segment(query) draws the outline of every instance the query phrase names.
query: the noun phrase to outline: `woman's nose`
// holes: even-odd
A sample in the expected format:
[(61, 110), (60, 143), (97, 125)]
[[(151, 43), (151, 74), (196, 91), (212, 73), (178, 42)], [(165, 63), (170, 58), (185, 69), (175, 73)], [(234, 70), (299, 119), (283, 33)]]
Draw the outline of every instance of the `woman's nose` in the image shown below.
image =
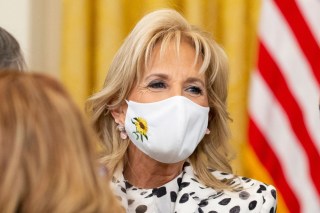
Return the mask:
[(177, 86), (172, 87), (171, 94), (171, 96), (183, 96), (183, 87), (179, 85), (175, 85)]

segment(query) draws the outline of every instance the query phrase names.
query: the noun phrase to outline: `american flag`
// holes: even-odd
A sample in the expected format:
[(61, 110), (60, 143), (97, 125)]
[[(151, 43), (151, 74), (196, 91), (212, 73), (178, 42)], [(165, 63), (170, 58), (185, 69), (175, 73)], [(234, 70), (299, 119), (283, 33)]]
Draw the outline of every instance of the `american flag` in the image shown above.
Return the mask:
[(258, 158), (271, 177), (289, 212), (298, 212), (311, 213), (320, 212), (320, 118), (319, 113), (320, 87), (320, 0), (263, 0), (259, 25), (258, 42), (258, 55), (256, 69), (252, 72), (249, 99), (249, 143)]

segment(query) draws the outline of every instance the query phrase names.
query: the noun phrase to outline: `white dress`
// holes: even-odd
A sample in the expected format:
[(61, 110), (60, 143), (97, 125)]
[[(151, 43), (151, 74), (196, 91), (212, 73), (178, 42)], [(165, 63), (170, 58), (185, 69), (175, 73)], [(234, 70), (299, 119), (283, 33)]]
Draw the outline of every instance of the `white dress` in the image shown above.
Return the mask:
[[(174, 179), (160, 187), (152, 189), (144, 189), (135, 187), (125, 180), (122, 174), (117, 177), (113, 177), (113, 187), (123, 206), (127, 212), (132, 213), (192, 213), (196, 212), (203, 213), (226, 213), (251, 212), (249, 213), (263, 212), (272, 213), (276, 211), (276, 191), (274, 187), (255, 180), (243, 177), (236, 178), (232, 185), (240, 184), (243, 188), (242, 190), (237, 192), (225, 190), (218, 191), (210, 187), (207, 187), (200, 183), (195, 175), (192, 166), (187, 161), (184, 166), (181, 174)], [(220, 180), (229, 179), (234, 175), (217, 171), (212, 171), (213, 175)]]

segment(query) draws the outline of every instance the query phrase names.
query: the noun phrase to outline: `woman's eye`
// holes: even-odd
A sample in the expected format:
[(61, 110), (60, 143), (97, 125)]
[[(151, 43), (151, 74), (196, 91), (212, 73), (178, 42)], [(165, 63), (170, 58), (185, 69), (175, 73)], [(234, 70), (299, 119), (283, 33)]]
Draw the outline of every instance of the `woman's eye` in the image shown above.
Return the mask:
[(202, 95), (203, 92), (202, 89), (196, 86), (191, 86), (187, 88), (187, 91), (195, 95)]
[(163, 82), (151, 82), (150, 84), (149, 82), (148, 88), (157, 89), (159, 89), (166, 88), (166, 84)]

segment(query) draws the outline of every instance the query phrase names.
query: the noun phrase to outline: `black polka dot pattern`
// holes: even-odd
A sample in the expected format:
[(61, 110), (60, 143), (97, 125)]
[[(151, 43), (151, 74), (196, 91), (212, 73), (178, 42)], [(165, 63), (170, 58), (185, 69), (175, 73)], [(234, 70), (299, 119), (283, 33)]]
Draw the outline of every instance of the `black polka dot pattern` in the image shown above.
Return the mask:
[(144, 191), (140, 193), (140, 195), (144, 195), (148, 192), (146, 191)]
[(128, 189), (132, 187), (132, 185), (128, 182), (126, 180), (125, 184), (125, 188)]
[(276, 198), (276, 190), (272, 189), (271, 192), (271, 193), (275, 200)]
[(218, 203), (221, 205), (227, 205), (231, 200), (231, 198), (226, 198), (222, 200)]
[(135, 201), (133, 199), (128, 199), (128, 205), (130, 205)]
[(190, 182), (181, 182), (180, 186), (179, 187), (179, 191), (180, 191), (184, 188), (190, 185)]
[(240, 211), (240, 206), (235, 206), (231, 208), (229, 212), (232, 213), (239, 213)]
[(136, 208), (135, 212), (138, 213), (145, 213), (147, 210), (147, 206), (145, 205), (140, 205)]
[(198, 204), (200, 207), (204, 207), (208, 205), (208, 200), (206, 199), (204, 200), (203, 200)]
[(176, 202), (177, 197), (177, 193), (173, 191), (171, 191), (170, 194), (171, 202)]
[(243, 200), (247, 200), (250, 196), (250, 194), (246, 191), (241, 191), (239, 194), (239, 198)]
[(210, 170), (215, 178), (231, 186), (236, 186), (235, 191), (225, 190), (216, 190), (202, 184), (194, 173), (190, 163), (186, 163), (183, 167), (183, 172), (176, 178), (164, 185), (151, 189), (146, 189), (135, 187), (123, 178), (123, 176), (117, 177), (113, 177), (112, 182), (117, 196), (126, 210), (126, 212), (146, 213), (161, 212), (167, 212), (186, 213), (190, 212), (209, 213), (219, 213), (227, 212), (231, 213), (246, 212), (267, 212), (274, 213), (276, 208), (276, 200), (277, 196), (276, 191), (273, 186), (269, 186), (256, 180), (244, 177), (231, 179), (234, 175), (224, 172), (220, 172), (214, 169)]
[(126, 189), (123, 187), (121, 187), (121, 192), (122, 190), (125, 194), (126, 193)]
[(189, 194), (185, 193), (185, 195), (184, 193), (179, 201), (179, 203), (184, 203), (188, 201), (189, 199)]
[(153, 194), (157, 196), (157, 197), (161, 197), (165, 195), (166, 195), (167, 191), (166, 193), (166, 187), (161, 187), (157, 189), (154, 189), (154, 190)]
[(257, 193), (261, 193), (266, 190), (266, 186), (264, 185), (260, 185), (258, 191), (257, 189)]
[(251, 210), (255, 209), (256, 205), (257, 205), (257, 201), (253, 200), (255, 201), (251, 201), (249, 204), (249, 210)]

